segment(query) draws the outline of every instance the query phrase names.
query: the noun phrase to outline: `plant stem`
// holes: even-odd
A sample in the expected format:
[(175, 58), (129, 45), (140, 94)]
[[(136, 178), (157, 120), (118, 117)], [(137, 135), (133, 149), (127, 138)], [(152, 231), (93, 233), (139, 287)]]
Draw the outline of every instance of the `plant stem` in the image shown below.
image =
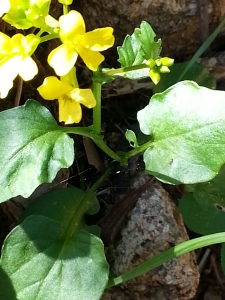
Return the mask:
[(110, 166), (98, 180), (94, 183), (90, 189), (86, 191), (84, 196), (81, 200), (77, 208), (66, 231), (64, 238), (64, 243), (66, 244), (74, 233), (79, 227), (80, 223), (92, 200), (94, 194), (97, 189), (104, 181), (109, 175), (112, 170), (112, 166)]
[(44, 32), (41, 28), (40, 31), (35, 35), (39, 37), (44, 33), (42, 32)]
[(192, 251), (203, 247), (211, 245), (225, 242), (225, 232), (221, 233), (218, 233), (205, 236), (188, 241), (184, 242), (161, 253), (146, 261), (130, 271), (109, 281), (107, 287), (107, 289), (111, 287), (125, 282), (141, 275), (165, 263), (170, 260)]
[(64, 15), (68, 14), (68, 6), (65, 4), (63, 4), (63, 13)]
[(57, 33), (53, 33), (51, 34), (46, 35), (42, 37), (41, 38), (40, 44), (41, 43), (57, 38), (58, 38), (59, 35)]
[(126, 153), (125, 154), (124, 156), (127, 161), (129, 158), (134, 156), (145, 151), (147, 149), (152, 145), (153, 141), (152, 142), (151, 140), (147, 142), (142, 145), (131, 150)]
[(182, 73), (177, 81), (177, 82), (181, 81), (181, 80), (187, 72), (197, 60), (206, 50), (211, 44), (219, 33), (224, 26), (225, 24), (225, 16), (223, 16), (223, 18), (219, 25), (217, 27), (213, 32), (200, 47), (191, 59)]
[(107, 71), (102, 73), (102, 77), (109, 76), (117, 75), (118, 74), (128, 72), (142, 69), (147, 68), (149, 69), (149, 66), (146, 64), (141, 64), (139, 65), (132, 66), (126, 67), (124, 67), (113, 70)]
[(76, 134), (88, 137), (92, 139), (99, 148), (103, 151), (110, 157), (119, 162), (123, 161), (123, 157), (119, 155), (109, 148), (103, 140), (102, 136), (94, 133), (92, 127), (91, 128), (73, 127), (60, 127), (60, 130), (65, 132), (68, 133)]
[(93, 109), (93, 125), (94, 133), (98, 135), (102, 134), (101, 133), (101, 86), (103, 86), (99, 83), (93, 82), (93, 93), (95, 97), (96, 101), (96, 105)]

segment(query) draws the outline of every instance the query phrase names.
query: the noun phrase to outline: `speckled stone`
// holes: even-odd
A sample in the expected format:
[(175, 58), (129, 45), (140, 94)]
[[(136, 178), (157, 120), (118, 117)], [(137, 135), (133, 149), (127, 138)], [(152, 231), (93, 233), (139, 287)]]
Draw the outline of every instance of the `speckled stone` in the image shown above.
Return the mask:
[[(121, 238), (116, 242), (108, 252), (108, 259), (111, 263), (112, 273), (119, 275), (135, 267), (150, 258), (177, 244), (189, 239), (181, 216), (175, 204), (159, 182), (155, 180), (152, 185), (142, 192), (135, 207), (130, 214), (124, 227), (121, 232)], [(172, 260), (160, 267), (117, 287), (112, 288), (103, 295), (102, 300), (127, 300), (143, 300), (147, 299), (158, 300), (182, 300), (191, 299), (195, 294), (199, 281), (199, 274), (194, 253), (189, 253), (178, 258)], [(133, 187), (136, 189), (146, 181), (147, 175), (138, 175)]]

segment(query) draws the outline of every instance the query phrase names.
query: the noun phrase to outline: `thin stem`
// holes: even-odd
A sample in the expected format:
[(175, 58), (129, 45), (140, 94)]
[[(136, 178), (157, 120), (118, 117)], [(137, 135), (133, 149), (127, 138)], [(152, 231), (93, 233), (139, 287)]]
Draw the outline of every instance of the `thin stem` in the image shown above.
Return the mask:
[(125, 154), (125, 158), (128, 160), (129, 158), (134, 156), (145, 151), (147, 149), (152, 145), (153, 141), (149, 140), (151, 141), (149, 141), (144, 144), (129, 151)]
[(192, 251), (203, 247), (211, 245), (225, 242), (225, 232), (221, 233), (218, 233), (205, 236), (188, 241), (184, 242), (161, 253), (146, 261), (130, 271), (109, 281), (107, 287), (107, 289), (111, 287), (125, 282), (141, 275), (169, 261), (170, 260)]
[(19, 75), (18, 80), (17, 89), (16, 96), (14, 100), (14, 107), (18, 107), (20, 103), (20, 101), (22, 90), (23, 84), (23, 80)]
[(68, 14), (68, 6), (65, 4), (63, 4), (63, 13), (64, 15)]
[(92, 127), (91, 128), (73, 127), (60, 127), (60, 130), (65, 131), (63, 132), (69, 133), (76, 134), (88, 137), (92, 139), (99, 148), (103, 151), (110, 157), (119, 162), (123, 161), (123, 157), (119, 155), (109, 148), (103, 140), (102, 136), (94, 133)]
[(101, 133), (101, 86), (103, 86), (99, 83), (93, 82), (93, 93), (95, 97), (96, 101), (96, 105), (93, 109), (93, 125), (94, 133), (98, 135), (102, 134)]
[(85, 213), (90, 205), (90, 201), (92, 198), (94, 194), (97, 189), (104, 181), (109, 175), (112, 170), (112, 166), (110, 166), (98, 180), (98, 181), (94, 183), (92, 187), (88, 190), (86, 192), (84, 196), (80, 202), (77, 208), (66, 231), (64, 238), (65, 243), (67, 243), (70, 239), (73, 234), (79, 227), (81, 221)]
[(181, 80), (187, 72), (197, 60), (206, 50), (211, 44), (219, 33), (225, 24), (225, 15), (222, 20), (218, 26), (213, 32), (207, 39), (200, 47), (188, 63), (186, 67), (182, 73), (177, 81), (177, 82), (181, 81)]
[(117, 75), (117, 74), (133, 71), (142, 69), (147, 68), (149, 69), (149, 66), (146, 64), (141, 64), (139, 65), (132, 66), (126, 67), (124, 67), (113, 70), (107, 71), (102, 73), (102, 77), (109, 76)]
[(58, 38), (59, 35), (56, 33), (52, 33), (47, 35), (46, 35), (42, 37), (41, 38), (40, 44), (41, 43), (57, 38)]
[(38, 33), (37, 32), (36, 36), (40, 37), (43, 33), (44, 32), (41, 28)]

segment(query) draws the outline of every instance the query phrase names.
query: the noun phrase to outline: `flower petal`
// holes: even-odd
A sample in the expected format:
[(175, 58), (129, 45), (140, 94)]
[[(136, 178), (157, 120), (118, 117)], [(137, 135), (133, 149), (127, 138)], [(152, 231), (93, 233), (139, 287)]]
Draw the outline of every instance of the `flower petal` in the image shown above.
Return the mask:
[(7, 97), (9, 91), (13, 86), (13, 81), (9, 80), (8, 80), (5, 78), (0, 78), (0, 98), (3, 99)]
[(72, 42), (75, 41), (77, 35), (81, 35), (85, 33), (85, 25), (84, 20), (82, 16), (79, 12), (72, 10), (67, 14), (62, 16), (59, 19), (60, 28), (59, 35), (63, 43), (64, 41), (68, 41)]
[(96, 29), (95, 30), (88, 32), (82, 35), (79, 39), (79, 41), (84, 47), (88, 48), (93, 51), (102, 51), (107, 49), (113, 46), (115, 39), (112, 33), (113, 33), (113, 28), (109, 27), (104, 28)]
[(84, 105), (89, 108), (93, 108), (96, 104), (96, 100), (91, 89), (81, 89), (77, 88), (75, 89), (68, 94), (72, 97), (70, 98), (74, 99), (77, 103), (80, 103)]
[(19, 74), (22, 78), (23, 80), (27, 81), (33, 79), (36, 74), (37, 76), (38, 70), (38, 69), (35, 61), (29, 56), (26, 56), (22, 61), (21, 68), (20, 66)]
[(10, 1), (8, 0), (1, 0), (0, 13), (0, 18), (3, 14), (8, 12), (10, 8)]
[(10, 37), (5, 34), (1, 32), (0, 33), (0, 54), (7, 54), (12, 52), (13, 51), (13, 47)]
[(63, 76), (67, 74), (73, 67), (77, 59), (78, 54), (76, 53), (72, 47), (72, 44), (66, 43), (68, 44), (63, 44), (58, 47), (52, 51), (51, 52), (48, 57), (48, 61), (49, 65), (53, 68), (58, 76)]
[(14, 47), (14, 51), (19, 52), (23, 55), (24, 54), (26, 53), (26, 49), (30, 47), (29, 46), (27, 42), (26, 37), (19, 33), (20, 34), (16, 34), (11, 38), (12, 44)]
[(81, 57), (88, 68), (93, 71), (97, 71), (98, 67), (104, 60), (104, 56), (99, 53), (100, 52), (95, 52), (86, 48), (81, 45), (77, 45), (76, 49), (78, 53)]
[(5, 56), (4, 58), (0, 60), (0, 78), (4, 78), (7, 80), (12, 81), (15, 79), (19, 72), (21, 66), (22, 60), (22, 58), (16, 54), (14, 52), (13, 54)]
[(79, 103), (68, 97), (60, 97), (59, 100), (59, 121), (61, 122), (65, 122), (65, 124), (79, 123), (81, 119), (82, 115), (82, 111)]
[(47, 100), (52, 100), (60, 98), (63, 95), (67, 93), (71, 90), (71, 86), (68, 84), (64, 82), (62, 82), (57, 78), (55, 76), (51, 76), (46, 78), (41, 86), (37, 88), (38, 91), (43, 98)]
[(69, 84), (72, 88), (72, 89), (77, 88), (78, 88), (78, 84), (76, 76), (76, 68), (74, 67), (65, 75), (60, 77), (61, 82), (64, 82)]

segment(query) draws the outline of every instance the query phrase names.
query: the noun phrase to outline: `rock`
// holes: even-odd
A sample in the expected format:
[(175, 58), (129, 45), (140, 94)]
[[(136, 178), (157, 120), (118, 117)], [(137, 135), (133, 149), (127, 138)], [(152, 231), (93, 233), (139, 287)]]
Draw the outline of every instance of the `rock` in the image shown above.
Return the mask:
[[(86, 1), (74, 1), (71, 7), (81, 12), (84, 18), (88, 30), (92, 30), (96, 28), (110, 26), (114, 28), (116, 40), (115, 46), (121, 45), (125, 36), (133, 33), (135, 27), (139, 27), (140, 23), (144, 20), (150, 23), (158, 37), (162, 38), (163, 55), (175, 58), (180, 58), (193, 55), (205, 40), (210, 33), (215, 29), (222, 19), (225, 11), (224, 0), (185, 0), (181, 1), (177, 0), (160, 1), (154, 0), (130, 0), (116, 1), (94, 0)], [(224, 30), (222, 35), (224, 37)]]
[[(130, 270), (150, 258), (173, 246), (189, 239), (181, 216), (169, 195), (158, 181), (155, 180), (147, 189), (142, 192), (135, 207), (129, 216), (126, 224), (121, 232), (121, 237), (109, 250), (107, 254), (111, 267), (111, 271), (118, 276)], [(174, 259), (155, 269), (120, 286), (112, 288), (103, 295), (102, 300), (129, 300), (147, 299), (156, 300), (184, 300), (191, 299), (195, 294), (199, 281), (199, 272), (196, 263), (195, 253), (189, 253), (178, 258)], [(135, 190), (146, 181), (146, 176), (141, 176), (135, 183)]]

